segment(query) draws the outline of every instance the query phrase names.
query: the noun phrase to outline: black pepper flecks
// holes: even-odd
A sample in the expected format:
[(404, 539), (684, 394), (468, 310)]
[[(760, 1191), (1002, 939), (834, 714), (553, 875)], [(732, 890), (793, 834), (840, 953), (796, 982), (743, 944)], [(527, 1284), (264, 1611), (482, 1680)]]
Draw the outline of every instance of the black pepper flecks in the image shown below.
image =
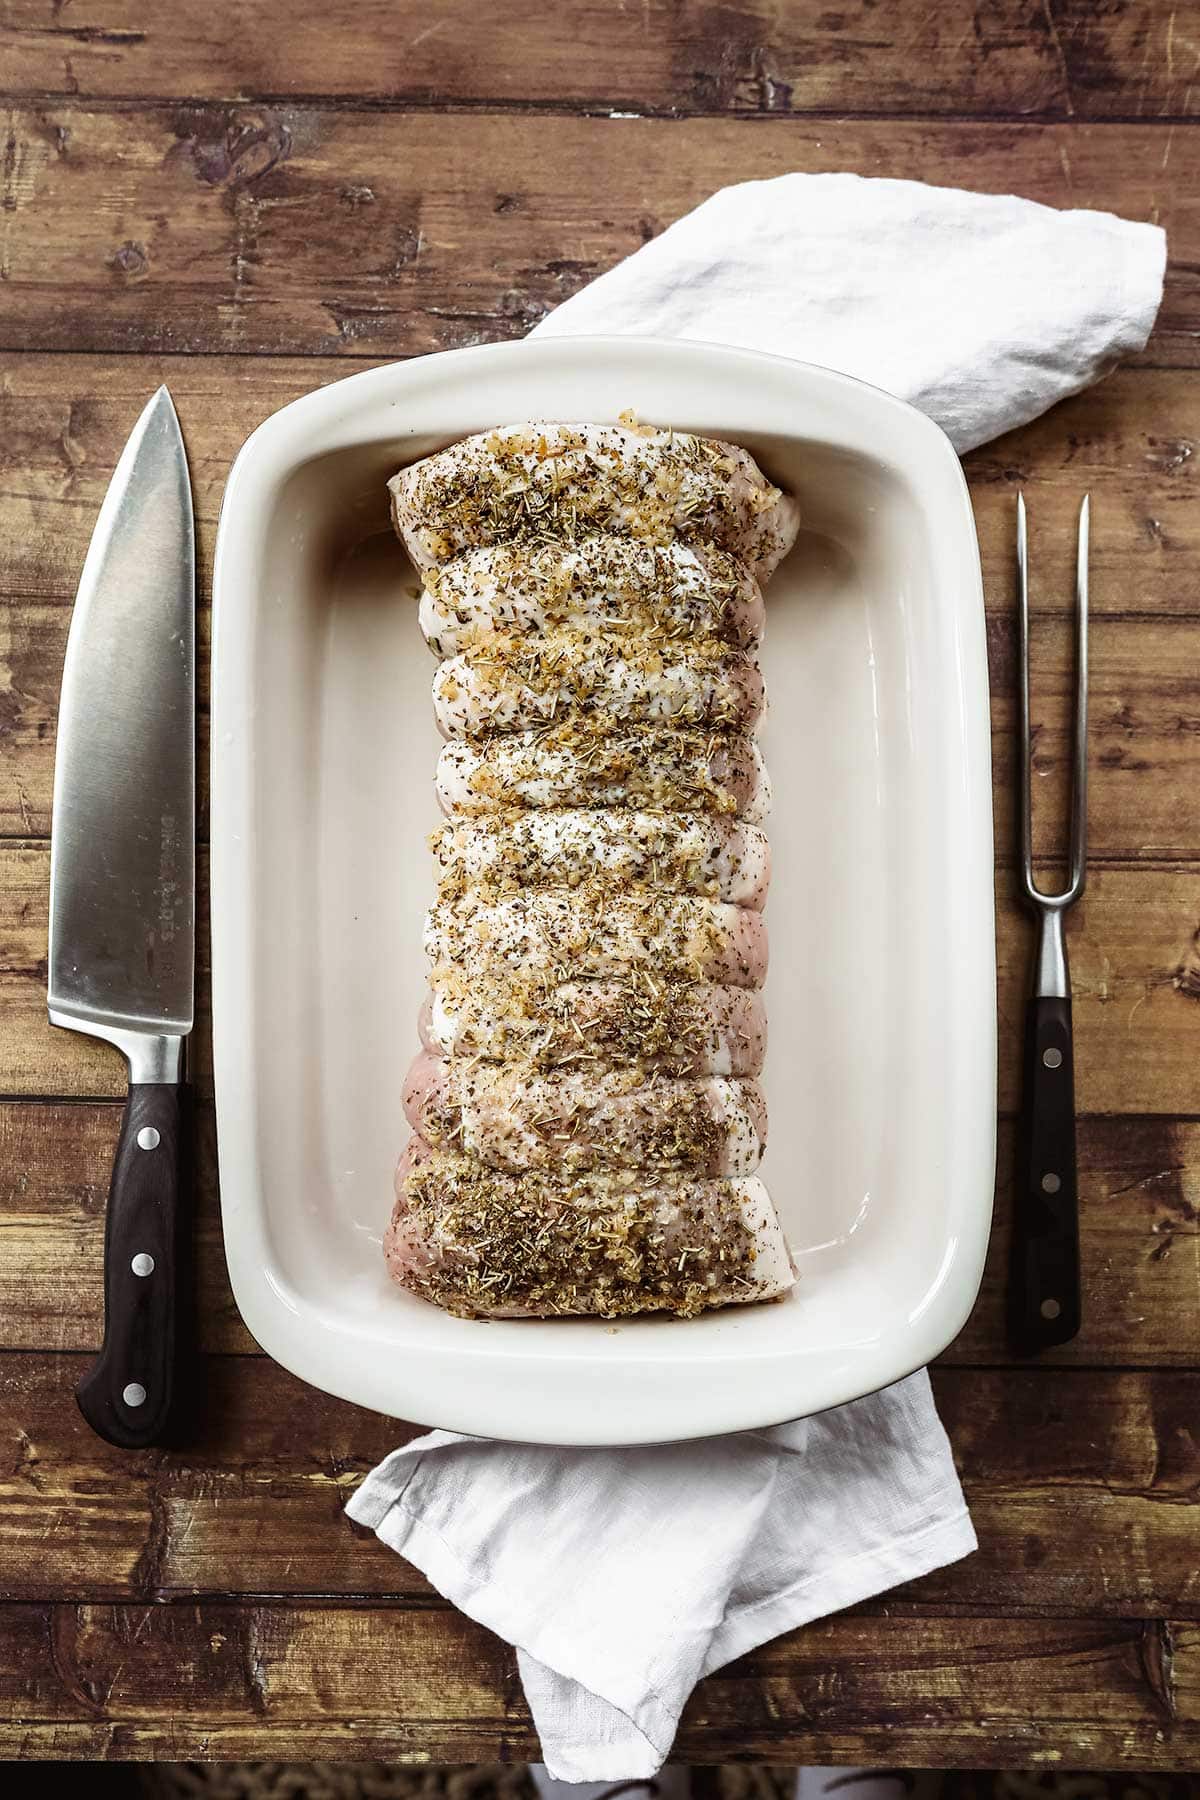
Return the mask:
[(745, 451), (728, 443), (651, 427), (548, 424), (505, 427), (469, 438), (400, 471), (390, 484), (395, 525), (419, 568), (439, 565), (482, 544), (507, 543), (532, 551), (550, 542), (576, 543), (597, 533), (617, 534), (662, 546), (676, 540), (714, 546), (745, 561), (756, 573), (768, 575), (795, 536), (795, 506), (765, 478)]
[[(758, 994), (766, 956), (760, 916), (730, 900), (762, 902), (767, 854), (754, 827), (770, 792), (751, 731), (763, 701), (755, 650), (763, 623), (759, 584), (795, 536), (795, 508), (736, 446), (645, 426), (623, 415), (621, 427), (540, 425), (505, 428), (467, 440), (400, 473), (391, 484), (397, 526), (425, 576), (421, 623), (442, 663), (434, 684), (439, 723), (449, 736), (437, 780), (449, 822), (433, 839), (441, 880), (427, 929), (433, 996), (427, 1036), (446, 1059), (418, 1076), (423, 1144), (400, 1185), (391, 1238), (398, 1277), (451, 1311), (480, 1315), (673, 1311), (681, 1315), (781, 1290), (778, 1231), (761, 1183), (719, 1176), (754, 1164), (760, 1151), (761, 1095), (743, 1080), (761, 1068), (765, 1031)], [(759, 1243), (771, 1242), (772, 1287), (753, 1267)]]
[(412, 1287), (447, 1310), (468, 1317), (512, 1314), (621, 1316), (663, 1309), (690, 1318), (713, 1306), (767, 1296), (765, 1284), (756, 1277), (756, 1236), (746, 1217), (744, 1186), (736, 1181), (654, 1181), (632, 1172), (502, 1174), (467, 1156), (435, 1150), (408, 1176), (397, 1208), (402, 1221), (429, 1246), (432, 1259), (409, 1276)]
[(422, 627), (434, 655), (445, 658), (489, 643), (499, 635), (536, 640), (543, 636), (569, 630), (586, 646), (650, 641), (662, 647), (685, 647), (711, 638), (740, 649), (754, 649), (763, 631), (763, 601), (759, 585), (738, 560), (713, 546), (691, 545), (675, 540), (661, 545), (606, 533), (587, 536), (574, 545), (553, 538), (533, 548), (511, 543), (487, 543), (425, 573), (421, 610)]

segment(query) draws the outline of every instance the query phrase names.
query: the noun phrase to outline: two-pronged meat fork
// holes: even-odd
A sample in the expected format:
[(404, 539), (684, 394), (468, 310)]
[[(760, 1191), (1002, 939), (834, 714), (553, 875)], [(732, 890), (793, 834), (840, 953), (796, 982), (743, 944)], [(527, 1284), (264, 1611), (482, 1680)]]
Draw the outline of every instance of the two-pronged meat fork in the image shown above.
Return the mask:
[(1084, 497), (1079, 513), (1075, 607), (1076, 688), (1073, 743), (1069, 873), (1066, 887), (1059, 894), (1044, 894), (1036, 884), (1033, 863), (1028, 552), (1025, 501), (1018, 495), (1017, 548), (1021, 661), (1021, 783), (1023, 891), (1039, 922), (1032, 988), (1027, 1004), (1022, 1097), (1013, 1210), (1013, 1231), (1009, 1294), (1010, 1327), (1015, 1346), (1028, 1353), (1068, 1342), (1079, 1331), (1081, 1312), (1071, 993), (1064, 932), (1064, 915), (1083, 892), (1086, 876), (1087, 751), (1087, 654), (1089, 497)]

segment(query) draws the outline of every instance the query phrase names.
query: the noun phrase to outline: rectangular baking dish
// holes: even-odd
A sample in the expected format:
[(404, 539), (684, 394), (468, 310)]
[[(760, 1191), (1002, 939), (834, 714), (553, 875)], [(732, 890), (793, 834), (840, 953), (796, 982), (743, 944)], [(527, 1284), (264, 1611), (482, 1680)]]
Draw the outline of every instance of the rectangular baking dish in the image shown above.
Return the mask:
[[(941, 430), (904, 403), (850, 379), (793, 361), (690, 343), (598, 338), (534, 341), (451, 352), (355, 375), (285, 407), (250, 437), (229, 476), (213, 575), (212, 932), (214, 1052), (223, 1220), (233, 1291), (249, 1329), (267, 1352), (312, 1385), (397, 1417), (488, 1436), (580, 1444), (653, 1442), (762, 1426), (822, 1410), (891, 1383), (939, 1353), (963, 1326), (978, 1289), (989, 1229), (995, 1158), (995, 981), (989, 712), (982, 588), (973, 519), (959, 462)], [(407, 1133), (399, 1101), (426, 979), (420, 924), (433, 887), (427, 835), (437, 821), (432, 780), (439, 745), (428, 694), (434, 665), (417, 631), (416, 578), (389, 526), (384, 481), (400, 465), (473, 431), (526, 418), (610, 421), (627, 407), (646, 420), (736, 440), (801, 501), (806, 527), (769, 589), (764, 665), (770, 709), (761, 737), (775, 790), (766, 1087), (772, 1123), (764, 1170), (797, 1258), (801, 1277), (787, 1301), (690, 1320), (474, 1322), (447, 1316), (390, 1283), (380, 1253), (395, 1159)]]

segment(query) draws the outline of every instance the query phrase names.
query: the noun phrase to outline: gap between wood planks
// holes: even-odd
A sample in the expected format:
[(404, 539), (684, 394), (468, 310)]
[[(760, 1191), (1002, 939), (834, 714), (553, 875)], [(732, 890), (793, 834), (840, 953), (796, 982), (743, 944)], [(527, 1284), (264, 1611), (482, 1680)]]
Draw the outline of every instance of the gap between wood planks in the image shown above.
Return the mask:
[[(94, 1755), (90, 1734), (104, 1733), (101, 1755), (206, 1755), (237, 1755), (230, 1738), (259, 1754), (277, 1742), (293, 1756), (321, 1745), (316, 1754), (449, 1760), (532, 1751), (532, 1736), (509, 1645), (450, 1610), (235, 1604), (187, 1608), (81, 1604), (2, 1608), (22, 1673), (5, 1701), (4, 1744), (51, 1742)], [(1121, 1621), (1055, 1616), (1036, 1621), (950, 1613), (921, 1619), (891, 1609), (838, 1615), (779, 1638), (707, 1677), (686, 1707), (676, 1753), (691, 1762), (785, 1752), (812, 1762), (902, 1761), (976, 1764), (982, 1747), (995, 1748), (993, 1765), (1070, 1761), (1070, 1766), (1190, 1767), (1198, 1738), (1193, 1706), (1198, 1635), (1192, 1623), (1158, 1615)], [(463, 1757), (462, 1733), (477, 1747)]]
[[(156, 360), (174, 358), (201, 363), (207, 360), (245, 361), (296, 360), (335, 366), (347, 376), (361, 371), (419, 359), (436, 352), (424, 350), (410, 352), (382, 351), (375, 356), (351, 357), (333, 347), (326, 349), (287, 348), (279, 351), (268, 348), (235, 351), (223, 346), (208, 348), (174, 347), (169, 350), (134, 352), (115, 346), (89, 346), (84, 350), (67, 346), (40, 345), (34, 349), (7, 348), (5, 353), (9, 360), (21, 356), (53, 358), (101, 358), (116, 362), (131, 363), (144, 356)], [(1186, 371), (1187, 366), (1171, 360), (1157, 361), (1152, 348), (1123, 361), (1121, 367), (1126, 370), (1178, 374)], [(519, 332), (515, 338), (492, 338), (489, 342), (519, 341), (524, 334)]]
[[(268, 1589), (193, 1589), (151, 1594), (145, 1598), (65, 1600), (51, 1593), (1, 1601), (4, 1608), (69, 1608), (98, 1606), (104, 1609), (142, 1611), (147, 1607), (221, 1606), (244, 1607), (277, 1605), (289, 1610), (366, 1611), (398, 1614), (458, 1613), (460, 1609), (436, 1592), (403, 1596), (367, 1591), (275, 1591)], [(1182, 1609), (1168, 1621), (1160, 1615), (1065, 1613), (1059, 1607), (1030, 1605), (1016, 1608), (972, 1601), (923, 1602), (885, 1595), (880, 1600), (857, 1603), (846, 1614), (857, 1619), (910, 1619), (913, 1623), (979, 1619), (1015, 1624), (1046, 1622), (1102, 1626), (1118, 1623), (1124, 1627), (1148, 1629), (1193, 1621)]]
[(432, 24), (419, 0), (349, 9), (332, 0), (295, 0), (286, 34), (272, 33), (250, 8), (236, 33), (217, 35), (198, 0), (148, 0), (118, 9), (132, 24), (84, 25), (41, 0), (25, 0), (1, 40), (8, 51), (9, 86), (24, 95), (136, 98), (150, 86), (177, 100), (245, 98), (248, 74), (259, 92), (316, 104), (585, 111), (600, 109), (666, 116), (911, 116), (918, 114), (1012, 117), (1190, 116), (1198, 54), (1189, 13), (1165, 0), (1145, 0), (1136, 8), (1096, 8), (1081, 0), (1035, 0), (1035, 4), (984, 9), (950, 0), (935, 9), (907, 0), (877, 10), (871, 0), (854, 0), (837, 11), (783, 9), (755, 0), (718, 8), (702, 0), (650, 0), (617, 8), (586, 0), (567, 9), (537, 9), (524, 0), (503, 0), (482, 14), (466, 0), (445, 0)]
[[(1040, 1381), (1067, 1374), (1085, 1376), (1108, 1375), (1165, 1376), (1178, 1377), (1200, 1372), (1191, 1365), (1156, 1363), (1124, 1363), (1107, 1361), (1042, 1363), (1015, 1360), (1011, 1355), (947, 1363), (936, 1357), (930, 1367), (950, 1369), (956, 1374), (1010, 1372), (1030, 1375)], [(37, 1359), (52, 1356), (59, 1362), (70, 1360), (79, 1363), (81, 1375), (84, 1367), (95, 1360), (99, 1350), (64, 1350), (48, 1346), (4, 1346), (0, 1351), (0, 1363), (9, 1358)], [(260, 1349), (220, 1348), (203, 1351), (202, 1358), (225, 1361), (235, 1360), (271, 1361), (270, 1353)], [(186, 1449), (178, 1453), (186, 1458)]]
[(621, 96), (566, 100), (483, 95), (442, 99), (425, 97), (262, 90), (207, 94), (186, 100), (178, 94), (145, 92), (126, 96), (48, 88), (29, 91), (0, 87), (0, 106), (131, 113), (154, 108), (192, 106), (245, 109), (257, 107), (289, 108), (319, 113), (440, 116), (555, 117), (637, 122), (678, 123), (717, 120), (779, 128), (810, 122), (818, 124), (849, 122), (871, 124), (1024, 127), (1186, 129), (1200, 126), (1200, 113), (1188, 112), (1082, 114), (1059, 106), (1024, 112), (1010, 107), (987, 110), (962, 107), (940, 111), (924, 107), (909, 112), (852, 105), (769, 108), (748, 104), (711, 105), (637, 102)]
[[(1070, 182), (1058, 156), (1068, 129), (1060, 124), (947, 123), (931, 120), (844, 121), (836, 132), (797, 114), (788, 133), (751, 133), (741, 117), (644, 119), (615, 130), (603, 117), (474, 114), (473, 155), (465, 160), (458, 120), (414, 112), (282, 109), (106, 103), (62, 109), (15, 108), (12, 113), (6, 226), (6, 317), (11, 348), (92, 346), (131, 354), (144, 351), (401, 354), (519, 335), (581, 285), (728, 181), (828, 168), (835, 136), (836, 161), (850, 170), (1019, 190), (1050, 204), (1091, 202), (1135, 217), (1162, 216), (1180, 259), (1193, 255), (1196, 219), (1190, 196), (1199, 137), (1175, 131), (1177, 171), (1163, 172), (1163, 134), (1142, 126), (1070, 125)], [(1175, 262), (1155, 356), (1188, 362), (1196, 356), (1199, 297), (1186, 261)]]

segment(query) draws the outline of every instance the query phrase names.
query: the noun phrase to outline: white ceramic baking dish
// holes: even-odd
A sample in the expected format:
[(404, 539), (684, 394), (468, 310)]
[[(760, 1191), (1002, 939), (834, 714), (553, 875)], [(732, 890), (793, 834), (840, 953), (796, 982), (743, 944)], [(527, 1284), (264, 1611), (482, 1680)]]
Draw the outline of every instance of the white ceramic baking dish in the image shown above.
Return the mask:
[[(896, 1380), (940, 1352), (966, 1321), (983, 1269), (994, 1179), (995, 1009), (989, 711), (980, 569), (968, 492), (948, 439), (922, 415), (881, 391), (797, 362), (695, 344), (617, 338), (535, 341), (452, 352), (362, 373), (303, 398), (266, 421), (243, 448), (228, 482), (215, 559), (212, 746), (212, 935), (214, 1050), (224, 1232), (234, 1292), (249, 1329), (272, 1357), (319, 1388), (403, 1418), (492, 1436), (583, 1444), (650, 1442), (762, 1426), (827, 1408)], [(418, 633), (414, 574), (389, 528), (384, 481), (398, 466), (477, 429), (524, 418), (613, 420), (627, 407), (644, 419), (736, 440), (801, 501), (807, 529), (769, 588), (765, 669), (771, 709), (761, 737), (775, 787), (767, 1087), (772, 1129), (763, 1171), (786, 1225), (801, 1278), (786, 1302), (689, 1320), (470, 1322), (445, 1315), (387, 1280), (380, 1250), (395, 1158), (407, 1134), (399, 1100), (426, 978), (420, 923), (433, 886), (426, 838), (437, 817), (431, 779), (439, 746), (428, 693), (434, 665)]]

